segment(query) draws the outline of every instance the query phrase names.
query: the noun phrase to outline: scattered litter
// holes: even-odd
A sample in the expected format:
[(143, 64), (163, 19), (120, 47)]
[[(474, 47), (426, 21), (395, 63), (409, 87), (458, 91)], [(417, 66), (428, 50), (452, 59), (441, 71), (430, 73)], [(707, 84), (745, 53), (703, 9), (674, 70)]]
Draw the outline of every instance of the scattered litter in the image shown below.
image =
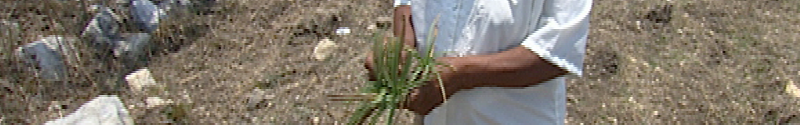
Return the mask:
[(336, 30), (336, 34), (339, 35), (346, 35), (350, 33), (351, 31), (349, 27), (341, 27), (337, 29)]

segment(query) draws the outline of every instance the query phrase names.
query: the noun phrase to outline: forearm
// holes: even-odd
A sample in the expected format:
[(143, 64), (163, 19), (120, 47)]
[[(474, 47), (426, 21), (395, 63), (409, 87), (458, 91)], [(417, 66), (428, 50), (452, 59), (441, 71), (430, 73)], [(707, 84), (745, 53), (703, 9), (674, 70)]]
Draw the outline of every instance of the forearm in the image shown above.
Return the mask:
[(494, 54), (462, 57), (457, 57), (461, 61), (466, 62), (457, 71), (469, 74), (473, 76), (470, 82), (464, 82), (468, 85), (458, 85), (460, 89), (468, 89), (476, 87), (526, 87), (538, 84), (565, 74), (568, 72), (542, 58), (537, 54), (523, 46), (519, 46), (512, 49), (502, 52)]
[[(519, 46), (512, 49), (499, 53), (488, 55), (481, 55), (462, 57), (451, 57), (451, 62), (456, 63), (458, 66), (457, 72), (466, 74), (467, 77), (457, 77), (460, 79), (451, 79), (457, 81), (452, 83), (461, 83), (464, 85), (446, 85), (458, 89), (470, 89), (476, 87), (525, 87), (535, 85), (562, 75), (566, 74), (566, 71), (543, 59), (537, 54), (523, 46)], [(400, 5), (394, 9), (393, 31), (395, 36), (398, 37), (404, 36), (403, 41), (406, 45), (415, 46), (416, 43), (413, 24), (411, 20), (411, 7), (408, 5)]]

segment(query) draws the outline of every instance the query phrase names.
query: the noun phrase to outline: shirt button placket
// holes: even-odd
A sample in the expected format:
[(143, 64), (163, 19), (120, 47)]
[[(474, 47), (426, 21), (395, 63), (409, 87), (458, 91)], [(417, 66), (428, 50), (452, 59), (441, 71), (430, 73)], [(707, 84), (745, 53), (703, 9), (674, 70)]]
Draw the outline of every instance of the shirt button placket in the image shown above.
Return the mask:
[(454, 16), (452, 21), (450, 22), (452, 26), (451, 32), (449, 34), (449, 39), (451, 42), (450, 46), (451, 45), (450, 49), (451, 53), (452, 54), (448, 56), (460, 56), (462, 52), (460, 51), (464, 48), (458, 48), (460, 43), (458, 42), (464, 42), (462, 41), (457, 41), (457, 33), (460, 33), (460, 29), (462, 29), (459, 24), (459, 23), (462, 19), (460, 14), (462, 1), (460, 0), (455, 0), (451, 3), (457, 3), (455, 4), (450, 4), (451, 6), (451, 10), (450, 12), (451, 16)]

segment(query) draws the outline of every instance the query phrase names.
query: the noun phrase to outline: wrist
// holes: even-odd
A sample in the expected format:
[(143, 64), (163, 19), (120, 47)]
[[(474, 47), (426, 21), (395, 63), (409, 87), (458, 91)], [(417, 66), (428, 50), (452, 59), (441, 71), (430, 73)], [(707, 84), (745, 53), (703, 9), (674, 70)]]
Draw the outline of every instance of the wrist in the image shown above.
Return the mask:
[(476, 60), (481, 60), (476, 57), (441, 57), (441, 63), (447, 64), (442, 69), (443, 74), (442, 79), (446, 81), (445, 88), (449, 90), (454, 90), (447, 93), (453, 92), (464, 89), (470, 89), (479, 86), (483, 82), (482, 77), (480, 74), (480, 63)]

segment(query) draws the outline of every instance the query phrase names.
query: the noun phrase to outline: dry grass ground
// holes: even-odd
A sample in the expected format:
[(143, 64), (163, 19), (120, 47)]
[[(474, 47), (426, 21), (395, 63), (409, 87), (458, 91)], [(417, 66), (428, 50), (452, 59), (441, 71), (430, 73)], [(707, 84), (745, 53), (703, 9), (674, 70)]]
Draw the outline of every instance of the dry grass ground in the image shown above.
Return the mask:
[[(305, 1), (274, 0), (270, 1), (240, 0), (202, 2), (191, 10), (162, 24), (152, 41), (159, 46), (152, 50), (149, 62), (138, 65), (150, 68), (161, 87), (151, 87), (142, 93), (133, 92), (125, 86), (117, 87), (112, 85), (123, 83), (122, 76), (138, 67), (120, 67), (121, 61), (106, 61), (88, 50), (81, 52), (83, 61), (71, 67), (71, 78), (65, 84), (41, 81), (31, 76), (32, 72), (11, 55), (14, 48), (37, 39), (37, 35), (57, 35), (78, 36), (91, 15), (83, 2), (47, 0), (39, 3), (10, 0), (1, 0), (0, 5), (0, 85), (0, 119), (2, 124), (39, 124), (69, 113), (91, 98), (101, 94), (120, 94), (138, 124), (159, 124), (170, 123), (185, 124), (208, 123), (237, 124), (342, 124), (356, 105), (326, 102), (322, 96), (329, 94), (353, 93), (363, 84), (365, 71), (361, 66), (364, 55), (368, 50), (369, 35), (377, 30), (367, 30), (368, 25), (377, 23), (378, 17), (388, 16), (391, 3), (387, 1), (359, 0)], [(584, 77), (569, 79), (568, 112), (568, 124), (622, 123), (627, 124), (769, 124), (790, 121), (800, 114), (797, 97), (786, 94), (784, 85), (798, 81), (798, 45), (794, 44), (800, 31), (799, 20), (794, 15), (800, 11), (800, 1), (788, 0), (677, 0), (665, 1), (595, 0), (590, 38), (588, 43)], [(312, 58), (312, 49), (321, 38), (330, 38), (340, 45), (332, 59), (321, 61)], [(148, 97), (159, 97), (176, 102), (169, 105), (147, 108), (144, 100)], [(335, 35), (333, 30), (338, 27), (350, 27), (354, 33), (347, 35)], [(122, 6), (113, 6), (123, 16), (127, 15)], [(137, 32), (125, 24), (125, 32)], [(84, 1), (88, 4), (97, 4), (97, 1)], [(254, 95), (264, 100), (254, 100)]]

